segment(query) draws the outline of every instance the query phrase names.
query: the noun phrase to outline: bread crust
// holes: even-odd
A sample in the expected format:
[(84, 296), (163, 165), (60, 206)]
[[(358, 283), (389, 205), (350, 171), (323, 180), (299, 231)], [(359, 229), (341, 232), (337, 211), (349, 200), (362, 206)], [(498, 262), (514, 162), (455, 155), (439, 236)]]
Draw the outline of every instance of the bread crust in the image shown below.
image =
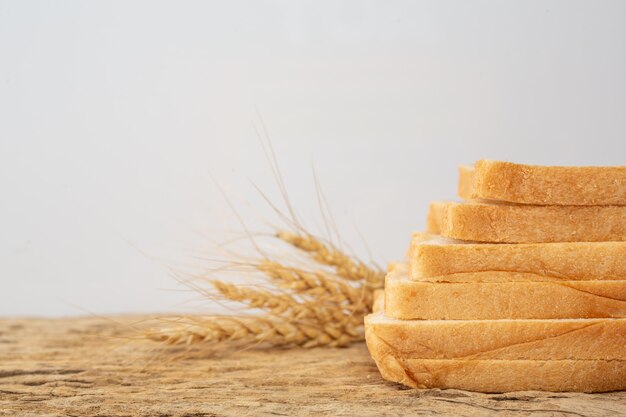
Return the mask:
[(626, 360), (581, 360), (577, 359), (555, 360), (464, 359), (439, 359), (405, 358), (397, 355), (395, 349), (384, 342), (370, 326), (366, 326), (365, 336), (368, 348), (383, 378), (415, 388), (423, 388), (458, 389), (491, 393), (534, 390), (555, 391), (602, 392), (626, 389)]
[(459, 169), (459, 196), (464, 199), (489, 199), (524, 204), (555, 205), (626, 205), (626, 166), (606, 167), (572, 167), (527, 165), (501, 161), (478, 160), (474, 167), (462, 165)]
[(626, 281), (551, 281), (537, 282), (527, 281), (505, 282), (438, 282), (416, 281), (409, 279), (405, 268), (397, 268), (387, 274), (385, 285), (385, 314), (390, 317), (405, 320), (417, 319), (430, 320), (499, 319), (543, 319), (566, 318), (626, 318)]
[(457, 241), (426, 233), (414, 233), (408, 253), (410, 279), (425, 281), (463, 282), (514, 281), (613, 280), (626, 280), (626, 242), (569, 242), (502, 244), (478, 243)]
[(455, 239), (482, 242), (519, 243), (562, 242), (577, 242), (626, 241), (626, 206), (533, 206), (471, 202), (458, 203), (454, 202), (433, 202), (430, 206), (427, 222), (427, 232)]
[(375, 312), (382, 312), (384, 309), (384, 290), (382, 289), (376, 289), (378, 290), (374, 290), (373, 299), (372, 311)]

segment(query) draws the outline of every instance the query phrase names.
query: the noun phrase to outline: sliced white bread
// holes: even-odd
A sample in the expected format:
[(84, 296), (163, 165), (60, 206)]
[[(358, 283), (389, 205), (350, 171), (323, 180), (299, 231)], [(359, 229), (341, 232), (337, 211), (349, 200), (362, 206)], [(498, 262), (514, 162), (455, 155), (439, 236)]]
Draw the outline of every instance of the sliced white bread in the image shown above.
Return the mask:
[(619, 318), (626, 317), (626, 281), (551, 281), (537, 282), (525, 281), (503, 282), (439, 282), (417, 281), (409, 279), (406, 265), (399, 264), (387, 274), (385, 285), (385, 314), (390, 317), (404, 320), (419, 319), (427, 320), (500, 319), (541, 319), (564, 318)]
[(375, 361), (380, 372), (384, 379), (416, 388), (425, 389), (435, 388), (444, 389), (456, 389), (494, 393), (531, 390), (565, 392), (569, 391), (580, 392), (606, 392), (626, 389), (626, 361), (618, 360), (470, 360), (444, 359), (407, 359), (394, 357), (392, 350), (372, 333), (366, 331), (366, 339), (369, 351)]
[(492, 204), (477, 202), (433, 202), (430, 206), (427, 222), (427, 232), (455, 239), (483, 242), (522, 243), (557, 242), (587, 242), (620, 241), (626, 240), (626, 206), (534, 206), (510, 204)]
[(366, 328), (391, 349), (395, 357), (409, 359), (443, 359), (476, 360), (496, 359), (519, 360), (559, 360), (570, 359), (593, 360), (626, 360), (626, 319), (556, 319), (538, 320), (534, 319), (466, 320), (400, 320), (387, 317), (382, 311), (366, 316), (365, 321)]
[(578, 280), (626, 280), (626, 241), (618, 242), (572, 242), (501, 244), (468, 242), (427, 233), (413, 233), (408, 255), (410, 268), (409, 273), (411, 279), (427, 281), (467, 282), (484, 281), (505, 281), (522, 280), (527, 281)]
[(606, 167), (574, 167), (529, 165), (489, 160), (479, 160), (472, 166), (460, 166), (458, 193), (462, 199), (490, 199), (525, 204), (552, 205), (626, 205), (626, 166)]

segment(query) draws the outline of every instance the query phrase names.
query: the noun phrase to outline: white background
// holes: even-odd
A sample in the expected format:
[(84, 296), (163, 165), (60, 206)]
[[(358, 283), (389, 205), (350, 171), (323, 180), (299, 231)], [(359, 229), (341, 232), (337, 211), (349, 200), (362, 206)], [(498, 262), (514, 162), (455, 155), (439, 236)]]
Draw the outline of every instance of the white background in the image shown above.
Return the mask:
[(541, 164), (584, 165), (624, 165), (626, 158), (626, 1), (270, 1), (162, 2), (154, 1), (64, 2), (0, 1), (0, 315), (45, 315), (184, 310), (198, 307), (169, 274), (168, 266), (194, 266), (211, 240), (224, 240), (224, 230), (241, 229), (212, 179), (221, 184), (251, 228), (267, 231), (257, 218), (274, 219), (251, 183), (258, 184), (273, 201), (280, 201), (270, 169), (252, 125), (258, 126), (257, 106), (270, 134), (293, 204), (312, 230), (321, 232), (312, 167), (316, 170), (343, 235), (360, 255), (367, 256), (360, 234), (380, 261), (402, 258), (411, 231), (423, 228), (428, 200), (456, 197), (456, 166), (483, 157)]

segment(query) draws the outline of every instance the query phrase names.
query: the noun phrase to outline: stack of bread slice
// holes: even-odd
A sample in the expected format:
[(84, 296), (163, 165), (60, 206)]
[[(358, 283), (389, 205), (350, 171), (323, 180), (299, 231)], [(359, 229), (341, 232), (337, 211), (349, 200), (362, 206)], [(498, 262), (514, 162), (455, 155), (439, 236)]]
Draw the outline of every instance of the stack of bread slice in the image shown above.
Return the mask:
[(390, 265), (385, 284), (384, 301), (378, 294), (373, 313), (365, 318), (367, 345), (384, 378), (417, 388), (453, 388), (487, 392), (531, 390), (596, 392), (626, 389), (626, 167), (545, 167), (481, 160), (473, 166), (460, 168), (459, 195), (465, 202), (436, 202), (431, 204), (427, 222), (427, 233), (413, 233), (406, 263)]

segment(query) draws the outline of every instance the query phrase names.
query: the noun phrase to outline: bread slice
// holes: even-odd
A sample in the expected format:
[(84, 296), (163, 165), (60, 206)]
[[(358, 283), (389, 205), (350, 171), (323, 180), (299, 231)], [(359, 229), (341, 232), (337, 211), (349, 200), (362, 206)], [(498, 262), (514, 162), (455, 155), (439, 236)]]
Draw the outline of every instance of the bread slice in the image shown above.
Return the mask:
[(626, 206), (533, 206), (502, 204), (492, 204), (473, 202), (458, 203), (454, 202), (432, 202), (430, 208), (427, 223), (427, 232), (455, 239), (484, 242), (530, 243), (545, 242), (569, 242), (584, 241), (588, 242), (609, 241), (626, 241)]
[(407, 266), (396, 268), (387, 274), (385, 285), (385, 314), (390, 317), (405, 320), (415, 319), (434, 320), (479, 319), (530, 319), (626, 317), (626, 281), (556, 281), (534, 282), (525, 281), (507, 282), (430, 282), (409, 280), (407, 272)]
[(626, 205), (626, 166), (610, 167), (574, 167), (526, 165), (507, 162), (487, 160), (478, 160), (474, 166), (460, 166), (458, 194), (462, 199), (490, 199), (525, 204), (554, 205)]
[(593, 360), (569, 359), (559, 360), (461, 359), (441, 359), (407, 358), (399, 355), (395, 349), (378, 336), (370, 327), (366, 325), (366, 344), (383, 378), (416, 388), (458, 389), (483, 392), (501, 392), (534, 390), (555, 391), (601, 392), (626, 389), (626, 361), (597, 359)]
[(576, 242), (509, 244), (474, 243), (456, 240), (426, 233), (413, 233), (408, 255), (410, 268), (409, 273), (411, 279), (426, 281), (467, 282), (513, 281), (612, 280), (626, 280), (626, 241), (618, 242)]
[(562, 360), (566, 359), (597, 360), (626, 360), (626, 319), (561, 319), (539, 320), (526, 319), (516, 320), (507, 319), (499, 320), (399, 320), (387, 317), (383, 312), (368, 315), (364, 320), (367, 331), (372, 332), (393, 351), (393, 357), (409, 359), (452, 359), (475, 360), (497, 359), (518, 360)]
[(373, 297), (373, 302), (372, 311), (375, 312), (380, 312), (384, 311), (384, 290), (382, 289), (376, 289), (378, 290), (374, 290)]
[(378, 289), (374, 291), (372, 312), (375, 313), (384, 312), (384, 289)]

